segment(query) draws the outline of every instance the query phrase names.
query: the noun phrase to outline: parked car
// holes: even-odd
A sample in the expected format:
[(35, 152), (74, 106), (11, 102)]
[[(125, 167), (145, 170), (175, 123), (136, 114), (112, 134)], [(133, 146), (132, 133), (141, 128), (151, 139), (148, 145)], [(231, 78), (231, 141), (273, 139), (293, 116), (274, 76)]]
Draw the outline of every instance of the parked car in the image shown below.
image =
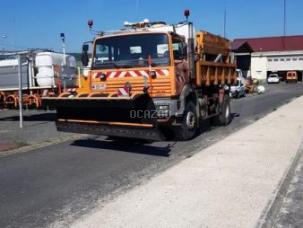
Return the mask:
[(269, 84), (274, 83), (280, 83), (280, 78), (278, 74), (270, 74), (267, 79), (267, 83)]
[(246, 95), (246, 90), (244, 82), (244, 79), (238, 77), (235, 84), (230, 87), (230, 96), (236, 98), (245, 97)]

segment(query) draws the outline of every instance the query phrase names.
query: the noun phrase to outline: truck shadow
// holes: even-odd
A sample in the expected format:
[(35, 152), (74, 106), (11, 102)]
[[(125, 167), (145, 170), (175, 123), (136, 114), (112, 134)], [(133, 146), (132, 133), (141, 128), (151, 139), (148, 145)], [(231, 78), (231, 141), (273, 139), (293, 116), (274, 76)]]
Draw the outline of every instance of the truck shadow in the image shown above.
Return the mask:
[(163, 146), (156, 146), (151, 143), (142, 140), (124, 139), (114, 140), (82, 139), (78, 139), (80, 140), (76, 140), (70, 145), (91, 148), (110, 150), (132, 153), (143, 154), (155, 156), (169, 157), (171, 152), (172, 144), (168, 143), (162, 147)]
[[(215, 124), (213, 120), (209, 119), (208, 120), (204, 120), (200, 122), (200, 126), (198, 131), (195, 137), (195, 138), (200, 136), (201, 135), (210, 131), (215, 128), (220, 127), (220, 126)], [(233, 119), (240, 117), (240, 114), (236, 113), (231, 113), (231, 119), (230, 124), (235, 120)]]
[(234, 118), (239, 117), (240, 117), (240, 114), (238, 113), (231, 113), (231, 122)]
[[(159, 143), (164, 146), (158, 146), (157, 143), (149, 142), (145, 140), (125, 139), (116, 139), (114, 140), (110, 138), (106, 139), (108, 140), (96, 139), (99, 137), (95, 137), (95, 138), (75, 140), (71, 145), (89, 148), (93, 148), (109, 150), (132, 153), (143, 154), (155, 156), (169, 157), (172, 150), (177, 144), (178, 146), (178, 141), (174, 141), (173, 137), (166, 140)], [(199, 130), (194, 138), (189, 140), (182, 143), (194, 143), (195, 139), (211, 130), (214, 126), (209, 119), (202, 122)], [(240, 115), (236, 113), (232, 113), (232, 120)]]

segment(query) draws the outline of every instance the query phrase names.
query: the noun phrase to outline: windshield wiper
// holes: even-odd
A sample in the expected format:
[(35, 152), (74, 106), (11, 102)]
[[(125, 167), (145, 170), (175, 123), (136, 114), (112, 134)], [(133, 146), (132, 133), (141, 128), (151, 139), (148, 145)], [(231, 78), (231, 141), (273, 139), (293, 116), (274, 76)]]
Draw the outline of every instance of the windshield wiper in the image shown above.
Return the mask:
[[(130, 59), (128, 60), (123, 60), (124, 65), (120, 64), (122, 65), (119, 64), (119, 66), (127, 68), (138, 67), (144, 67), (148, 66), (148, 60), (146, 59)], [(152, 66), (156, 66), (156, 64), (152, 63)]]

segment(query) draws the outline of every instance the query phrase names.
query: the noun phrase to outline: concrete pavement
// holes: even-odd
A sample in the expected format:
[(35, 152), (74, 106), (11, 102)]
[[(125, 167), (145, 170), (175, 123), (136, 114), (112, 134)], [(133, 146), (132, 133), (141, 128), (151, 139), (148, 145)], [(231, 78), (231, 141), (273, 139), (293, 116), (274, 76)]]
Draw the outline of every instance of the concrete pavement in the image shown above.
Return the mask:
[[(77, 220), (71, 227), (99, 227), (101, 223), (103, 227), (244, 227), (252, 227), (262, 224), (262, 220), (266, 215), (276, 195), (283, 180), (292, 164), (298, 150), (303, 134), (303, 96), (282, 107), (251, 125), (229, 136), (223, 140), (207, 148), (158, 175), (143, 184), (105, 204), (102, 204), (91, 213)], [(60, 226), (60, 222), (56, 222), (53, 226)]]
[(303, 227), (303, 171), (303, 143), (302, 143), (298, 152), (294, 164), (291, 168), (282, 184), (280, 189), (274, 202), (270, 208), (268, 215), (263, 221), (262, 228), (268, 228), (275, 227), (279, 228), (288, 227)]

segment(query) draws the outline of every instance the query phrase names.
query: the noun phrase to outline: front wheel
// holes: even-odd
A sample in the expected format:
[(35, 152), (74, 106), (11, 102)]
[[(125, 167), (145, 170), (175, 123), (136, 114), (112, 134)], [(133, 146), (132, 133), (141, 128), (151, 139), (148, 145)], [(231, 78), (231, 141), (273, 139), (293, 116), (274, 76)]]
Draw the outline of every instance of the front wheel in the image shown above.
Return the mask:
[(223, 102), (221, 103), (219, 109), (219, 113), (217, 117), (216, 115), (216, 124), (221, 125), (228, 125), (231, 121), (231, 115), (230, 100), (229, 96), (225, 95), (223, 99)]
[(186, 106), (184, 114), (182, 120), (181, 126), (176, 128), (175, 131), (175, 135), (176, 139), (181, 140), (183, 141), (188, 140), (194, 137), (197, 131), (198, 122), (197, 117), (196, 110), (195, 106), (193, 102), (188, 102)]

